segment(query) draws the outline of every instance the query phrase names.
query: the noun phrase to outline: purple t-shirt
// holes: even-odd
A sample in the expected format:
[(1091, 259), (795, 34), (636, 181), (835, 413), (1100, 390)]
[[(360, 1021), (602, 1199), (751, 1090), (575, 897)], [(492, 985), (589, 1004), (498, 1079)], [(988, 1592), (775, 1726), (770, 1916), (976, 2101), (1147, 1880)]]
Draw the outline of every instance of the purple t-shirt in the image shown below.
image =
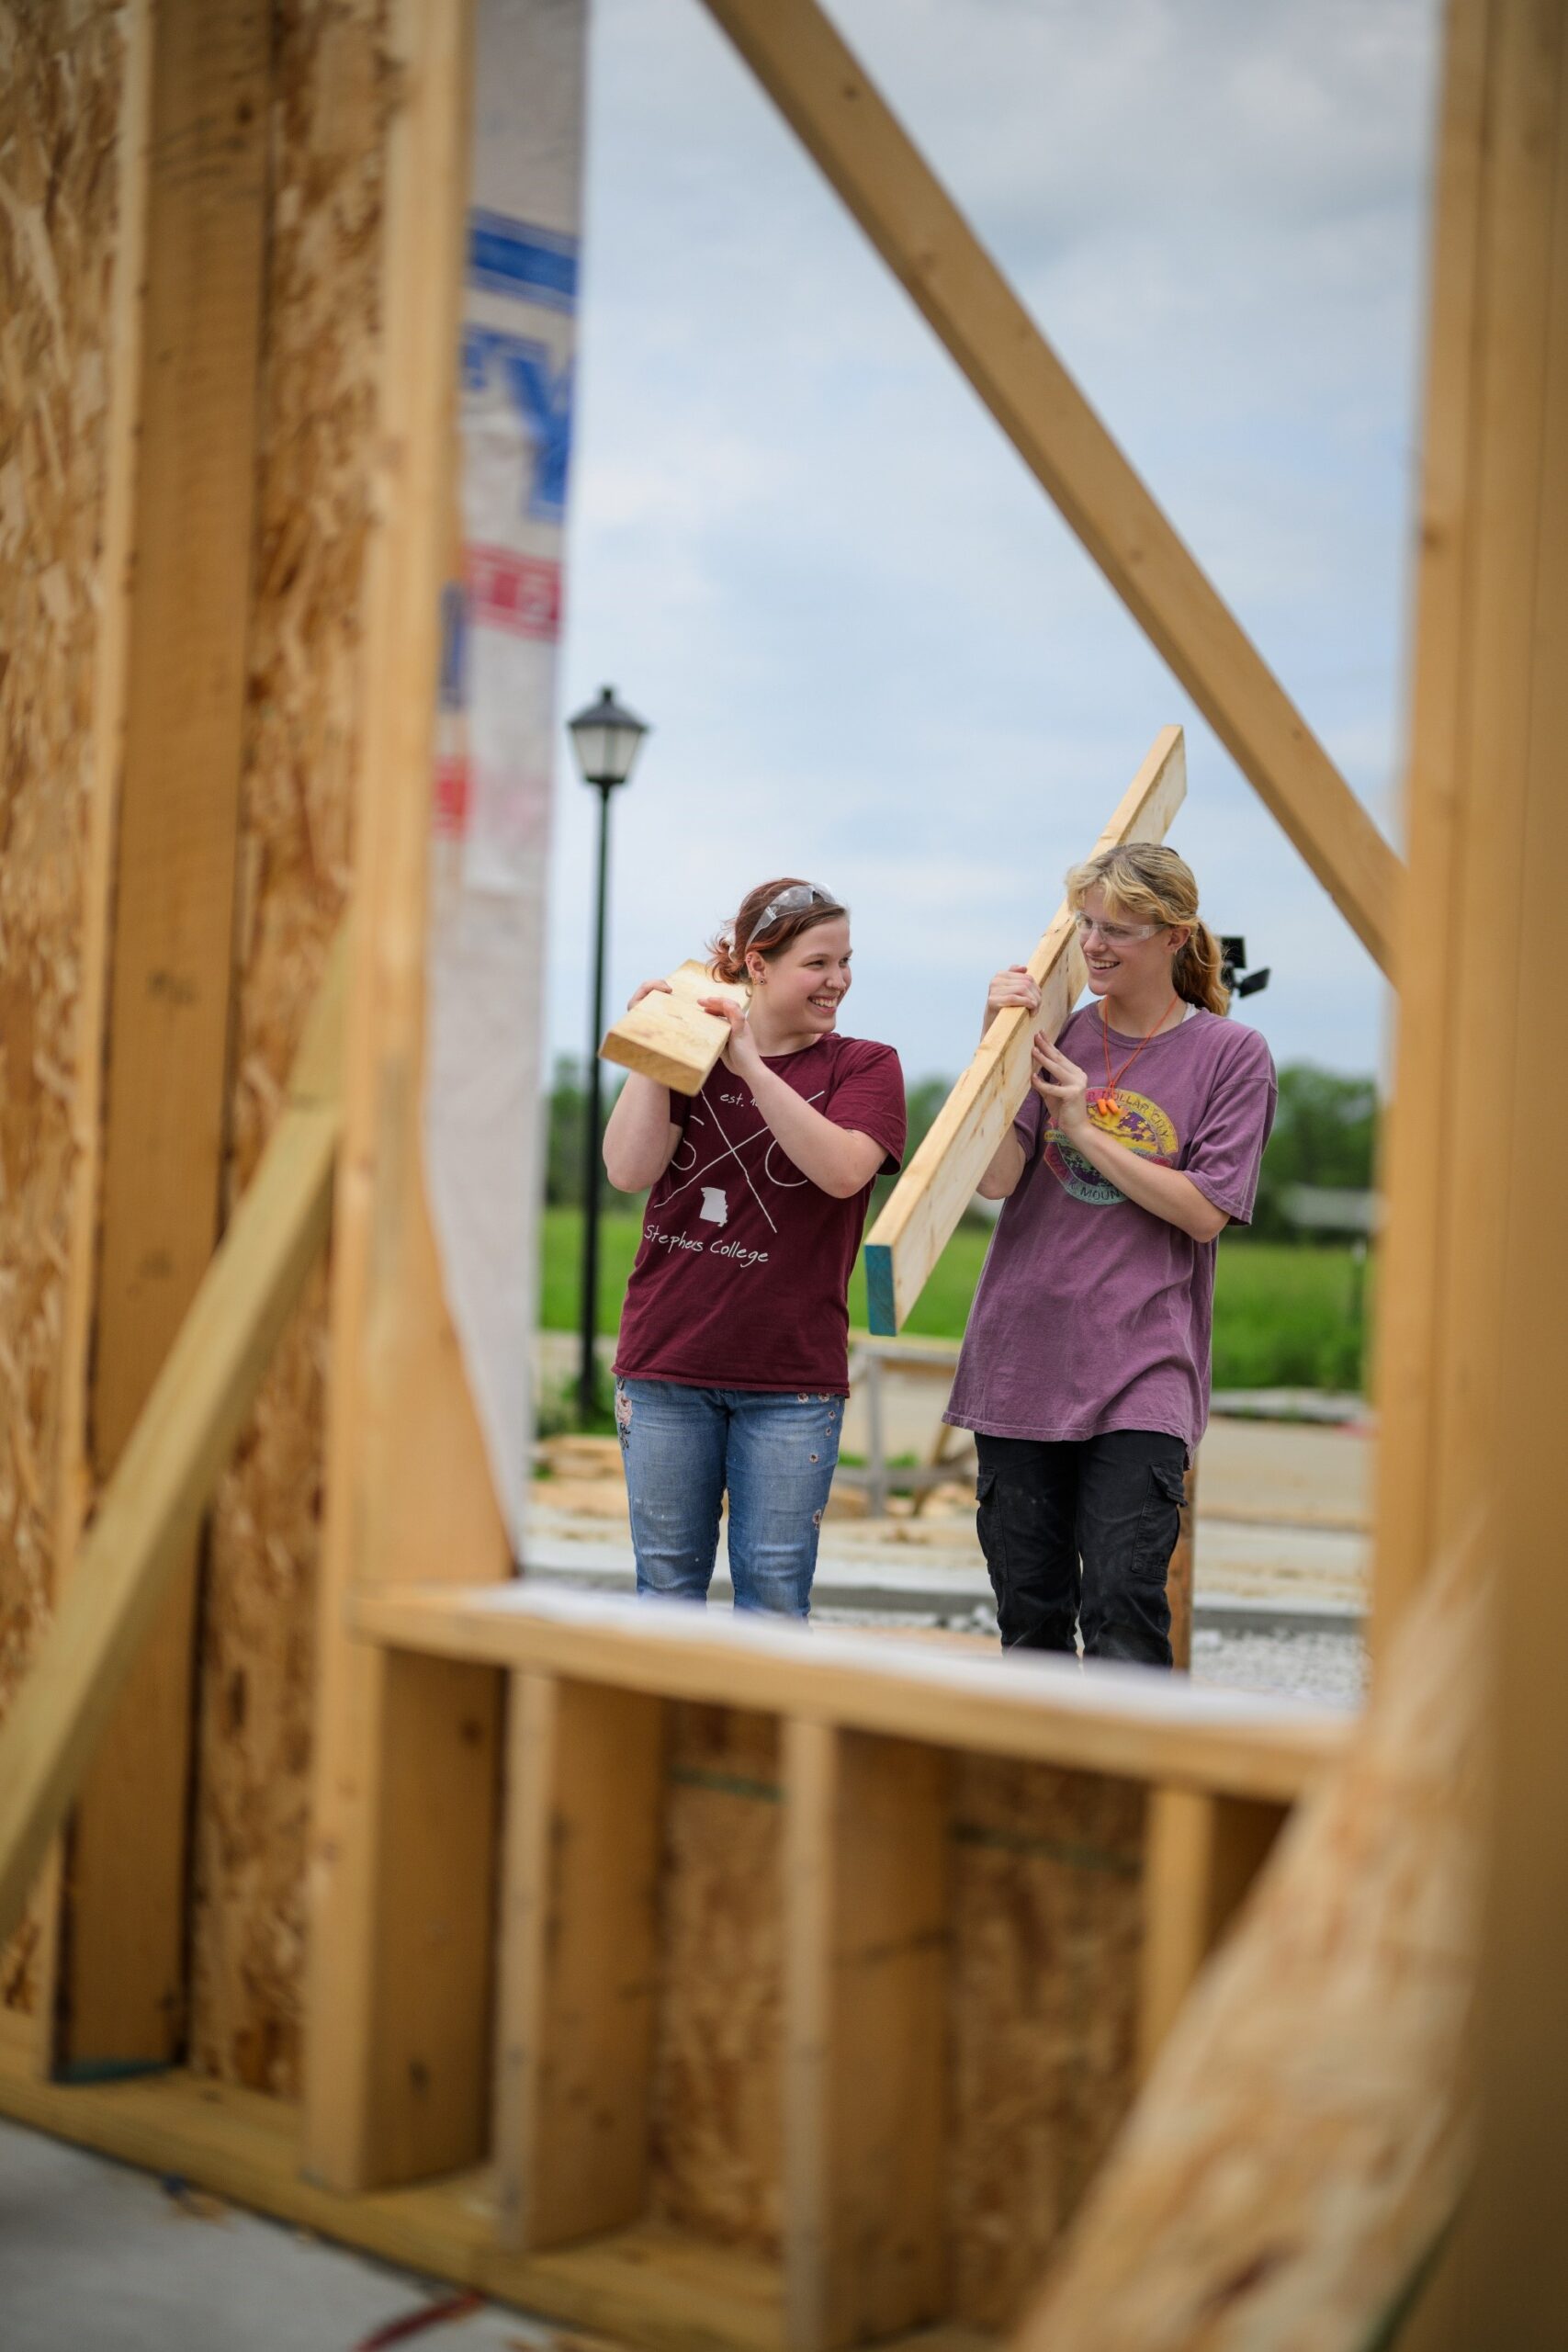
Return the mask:
[[(1208, 1418), (1215, 1242), (1203, 1243), (1131, 1201), (1043, 1121), (1045, 1105), (1032, 1088), (1013, 1126), (1027, 1155), (1018, 1185), (1003, 1205), (973, 1303), (945, 1420), (994, 1436), (1073, 1442), (1121, 1428), (1169, 1432), (1195, 1448)], [(1200, 1011), (1147, 1043), (1119, 1091), (1122, 1140), (1141, 1155), (1180, 1171), (1235, 1222), (1250, 1221), (1262, 1151), (1273, 1120), (1277, 1084), (1264, 1038), (1228, 1019)], [(1075, 1012), (1059, 1038), (1062, 1050), (1089, 1074), (1091, 1093), (1104, 1075), (1104, 1043), (1097, 1004)], [(1111, 1030), (1111, 1068), (1120, 1069), (1138, 1041)]]

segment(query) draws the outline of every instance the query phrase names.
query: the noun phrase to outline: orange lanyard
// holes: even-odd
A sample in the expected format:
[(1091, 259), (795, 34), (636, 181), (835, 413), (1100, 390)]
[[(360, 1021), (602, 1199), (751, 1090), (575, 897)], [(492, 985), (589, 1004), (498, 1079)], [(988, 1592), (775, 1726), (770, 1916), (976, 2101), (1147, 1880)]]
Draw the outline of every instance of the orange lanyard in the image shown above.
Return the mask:
[(1172, 997), (1150, 1032), (1138, 1043), (1119, 1071), (1112, 1076), (1109, 1028), (1103, 1007), (1101, 1011), (1102, 1039), (1105, 1057), (1106, 1080), (1104, 1090), (1091, 1100), (1090, 1107), (1104, 1117), (1113, 1115), (1117, 1111), (1116, 1090), (1150, 1039), (1161, 1029), (1170, 1012), (1179, 1001), (1179, 991), (1173, 990)]

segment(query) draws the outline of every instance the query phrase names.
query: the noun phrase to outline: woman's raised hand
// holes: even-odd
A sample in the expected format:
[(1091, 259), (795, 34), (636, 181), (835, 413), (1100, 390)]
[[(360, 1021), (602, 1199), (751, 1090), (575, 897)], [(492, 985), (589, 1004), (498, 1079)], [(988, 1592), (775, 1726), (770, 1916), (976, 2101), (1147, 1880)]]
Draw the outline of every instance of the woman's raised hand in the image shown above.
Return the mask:
[(1032, 1041), (1032, 1085), (1041, 1097), (1057, 1130), (1070, 1138), (1089, 1127), (1087, 1073), (1038, 1031)]
[(738, 1075), (752, 1075), (762, 1069), (761, 1057), (750, 1024), (747, 1008), (729, 997), (716, 996), (698, 1000), (702, 1009), (725, 1020), (731, 1033), (720, 1057), (728, 1068)]
[(1038, 1012), (1041, 1001), (1040, 989), (1025, 965), (1013, 965), (998, 973), (989, 983), (985, 1017), (982, 1026), (982, 1035), (998, 1012), (1021, 1006), (1031, 1012)]
[(630, 1011), (649, 994), (655, 991), (673, 993), (669, 981), (661, 978), (646, 980), (640, 984), (627, 1001), (626, 1009)]

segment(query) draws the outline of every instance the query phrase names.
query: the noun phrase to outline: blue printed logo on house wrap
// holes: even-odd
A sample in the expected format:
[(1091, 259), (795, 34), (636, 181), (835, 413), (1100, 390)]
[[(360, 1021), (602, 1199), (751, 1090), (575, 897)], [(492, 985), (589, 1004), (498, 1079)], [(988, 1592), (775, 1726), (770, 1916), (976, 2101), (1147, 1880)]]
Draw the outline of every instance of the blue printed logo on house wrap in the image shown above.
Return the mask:
[(469, 212), (468, 281), (488, 290), (569, 311), (576, 307), (578, 277), (578, 239), (477, 207)]

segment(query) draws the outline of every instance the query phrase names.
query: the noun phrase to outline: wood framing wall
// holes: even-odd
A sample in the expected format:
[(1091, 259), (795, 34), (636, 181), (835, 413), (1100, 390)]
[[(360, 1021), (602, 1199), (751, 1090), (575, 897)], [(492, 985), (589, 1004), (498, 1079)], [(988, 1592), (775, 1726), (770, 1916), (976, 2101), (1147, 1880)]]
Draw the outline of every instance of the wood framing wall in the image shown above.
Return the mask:
[[(249, 639), (226, 1188), (230, 1204), (248, 1182), (282, 1103), (282, 1086), (350, 883), (352, 790), (359, 727), (361, 602), (367, 542), (386, 86), (378, 66), (386, 15), (382, 0), (276, 0), (272, 27), (269, 240), (259, 414), (256, 552)], [(219, 1497), (211, 1532), (199, 1666), (199, 1748), (192, 1935), (191, 2061), (206, 2074), (288, 2096), (299, 2095), (304, 1951), (304, 1877), (314, 1683), (316, 1581), (322, 1510), (326, 1292), (324, 1271), (312, 1278)]]
[[(1145, 1918), (1145, 1793), (1138, 1784), (1003, 1758), (959, 1758), (942, 1801), (947, 1882), (940, 1928), (946, 2004), (934, 2038), (944, 2041), (941, 2234), (945, 2309), (974, 2327), (1007, 2327), (1018, 2315), (1131, 2103)], [(649, 2211), (682, 2232), (777, 2262), (783, 2249), (784, 2211), (785, 1811), (780, 1724), (770, 1715), (680, 1703), (671, 1709), (656, 1911)]]
[(949, 1982), (950, 2103), (945, 2201), (954, 2316), (976, 2326), (1006, 2328), (1027, 2301), (1131, 2105), (1135, 2086), (1134, 2041), (1148, 1899), (1146, 1792), (1135, 1783), (994, 1758), (964, 1758), (956, 1768), (950, 1811), (952, 1970)]
[[(200, 1656), (189, 2053), (199, 2075), (262, 2092), (216, 2159), (215, 2185), (406, 2252), (372, 2187), (499, 2156), (500, 2211), (440, 2224), (438, 2260), (585, 2316), (567, 2242), (649, 2219), (695, 2246), (685, 2299), (649, 2297), (647, 2256), (626, 2259), (621, 2324), (685, 2351), (692, 2293), (719, 2258), (750, 2283), (705, 2341), (776, 2344), (821, 2352), (942, 2315), (976, 2327), (1009, 2324), (1077, 2207), (1157, 2038), (1308, 1766), (1267, 1726), (1261, 1777), (1223, 1778), (1214, 1746), (1247, 1762), (1224, 1702), (1160, 1685), (1130, 1747), (1076, 1675), (1035, 1691), (1010, 1669), (932, 1676), (780, 1632), (739, 1672), (746, 1628), (692, 1633), (684, 1679), (660, 1684), (647, 1616), (580, 1622), (576, 1653), (551, 1652), (551, 1609), (496, 1585), (506, 1558), (434, 1271), (417, 1170), (427, 754), (448, 473), (451, 323), (461, 244), (465, 10), (444, 0), (271, 0), (265, 60), (266, 192), (260, 407), (244, 472), (243, 724), (235, 730), (239, 879), (207, 964), (223, 967), (228, 1069), (214, 1114), (231, 1206), (254, 1170), (357, 855), (351, 1100), (336, 1201), (333, 1525), (321, 1524), (323, 1284), (302, 1302), (218, 1503)], [(61, 1464), (92, 1459), (85, 1419), (68, 1442), (45, 1345), (93, 1286), (93, 1226), (74, 1222), (67, 1094), (96, 1103), (73, 1003), (93, 909), (82, 829), (112, 774), (91, 615), (104, 590), (103, 476), (85, 485), (110, 334), (105, 282), (63, 291), (71, 252), (114, 248), (108, 117), (124, 121), (107, 11), (41, 14), (82, 51), (74, 83), (42, 41), (17, 68), (31, 117), (0, 129), (0, 172), (21, 197), (0, 211), (1, 391), (0, 587), (28, 663), (0, 672), (1, 715), (29, 757), (6, 768), (0, 1045), (35, 1121), (1, 1131), (0, 1242), (15, 1237), (28, 1280), (0, 1290), (0, 1380), (13, 1384), (0, 1483), (17, 1563), (0, 1566), (0, 1702), (50, 1600)], [(47, 1939), (13, 1953), (3, 1995), (34, 2055), (53, 1988)], [(507, 1677), (514, 1781), (504, 1856), (493, 1837)], [(606, 1918), (629, 1939), (627, 1967), (565, 1972), (561, 1952), (599, 1952)], [(11, 2083), (13, 2111), (62, 2117), (73, 2094)], [(190, 1732), (190, 1713), (155, 1726), (164, 1778)], [(160, 1829), (166, 1859), (184, 1837), (185, 1763)], [(496, 1910), (503, 1916), (501, 2030), (490, 2050)], [(417, 1574), (472, 1579), (436, 1602), (406, 1588)], [(264, 2138), (287, 2149), (278, 2183), (243, 2151)], [(995, 1753), (1009, 1709), (1031, 1715), (1017, 1754)], [(184, 2037), (183, 1998), (170, 1997), (158, 2047)], [(302, 1887), (308, 1850), (318, 1900), (307, 1952)], [(626, 1807), (626, 1737), (644, 1772)], [(50, 125), (49, 175), (27, 141)], [(56, 679), (64, 718), (33, 705)]]
[[(266, 216), (267, 0), (206, 0), (202, 7), (130, 8), (148, 61), (141, 255), (127, 335), (115, 358), (133, 388), (121, 417), (130, 469), (123, 696), (96, 712), (99, 750), (119, 738), (104, 960), (104, 1080), (96, 1141), (99, 1168), (91, 1346), (85, 1371), (83, 1464), (92, 1491), (113, 1474), (219, 1240), (231, 1005), (242, 723), (252, 561), (256, 403)], [(185, 1908), (197, 1545), (139, 1657), (79, 1797), (68, 1831), (69, 1895), (62, 1951), (61, 2056), (77, 2068), (169, 2063), (185, 2045)]]
[(666, 1768), (665, 1826), (660, 1883), (657, 1956), (659, 2027), (652, 2075), (652, 2202), (655, 2211), (677, 2224), (776, 2258), (782, 2226), (783, 1795), (779, 1725), (773, 1718), (736, 1709), (676, 1707)]
[[(111, 1), (0, 13), (0, 1709), (24, 1672), (56, 1595), (59, 1465), (71, 1407), (66, 1347), (80, 1104), (94, 1091), (78, 1047), (95, 778), (93, 711), (105, 596), (101, 560), (105, 519), (122, 61), (120, 11)], [(43, 1920), (35, 1917), (0, 1957), (0, 2030), (32, 2045), (48, 1990)]]
[[(1555, 2217), (1568, 2132), (1568, 2050), (1558, 2012), (1568, 1903), (1568, 1805), (1563, 1793), (1560, 1659), (1565, 1623), (1558, 1457), (1568, 1357), (1561, 1170), (1567, 1136), (1561, 1036), (1550, 1018), (1560, 956), (1559, 900), (1568, 848), (1562, 751), (1568, 718), (1568, 13), (1558, 0), (1454, 0), (1451, 50), (1469, 79), (1450, 116), (1472, 126), (1438, 255), (1438, 286), (1470, 297), (1471, 335), (1455, 349), (1440, 419), (1466, 422), (1463, 521), (1449, 549), (1455, 575), (1435, 653), (1452, 659), (1458, 718), (1450, 759), (1412, 775), (1425, 855), (1412, 885), (1453, 888), (1469, 934), (1487, 940), (1488, 1019), (1450, 1032), (1460, 1053), (1483, 1046), (1496, 1075), (1493, 1119), (1454, 1152), (1444, 1199), (1437, 1373), (1426, 1387), (1424, 1440), (1442, 1476), (1431, 1507), (1444, 1539), (1479, 1530), (1492, 1570), (1487, 1609), (1496, 1699), (1491, 1742), (1496, 1772), (1484, 1940), (1472, 2053), (1481, 2098), (1475, 2181), (1411, 2347), (1504, 2342), (1522, 2352), (1548, 2352), (1568, 2334), (1568, 2255)], [(1415, 1037), (1402, 1045), (1400, 1086), (1418, 1069)], [(1477, 1213), (1487, 1221), (1483, 1249), (1471, 1227)]]
[[(73, 1543), (100, 1472), (85, 1383), (91, 1349), (104, 1375), (96, 1294), (105, 1143), (95, 1081), (113, 978), (107, 864), (118, 813), (118, 712), (128, 680), (100, 677), (101, 614), (116, 611), (106, 536), (110, 394), (121, 399), (125, 442), (138, 443), (135, 344), (115, 275), (117, 190), (144, 133), (128, 123), (122, 31), (141, 12), (50, 5), (0, 26), (0, 178), (17, 200), (0, 209), (0, 724), (6, 744), (0, 986), (0, 1261), (17, 1277), (0, 1286), (0, 1373), (7, 1441), (0, 1454), (0, 1706), (48, 1613), (60, 1545)], [(274, 0), (259, 60), (268, 96), (253, 132), (266, 183), (260, 368), (244, 447), (254, 449), (255, 518), (225, 534), (245, 588), (233, 714), (243, 735), (237, 852), (213, 898), (233, 912), (231, 1016), (227, 944), (218, 1025), (228, 1075), (201, 1124), (223, 1152), (212, 1230), (244, 1189), (283, 1101), (283, 1085), (350, 881), (350, 788), (357, 740), (359, 603), (367, 536), (381, 172), (388, 100), (382, 0)], [(318, 1274), (288, 1335), (214, 1512), (197, 1691), (188, 2021), (177, 1971), (184, 1941), (185, 1801), (145, 1800), (166, 1829), (164, 1882), (146, 1920), (163, 1952), (149, 1970), (154, 2032), (212, 2075), (297, 2095), (325, 1334), (325, 1277)], [(47, 1905), (15, 1940), (0, 1969), (0, 2019), (31, 2064), (46, 2063), (55, 1955)], [(191, 1778), (188, 1595), (162, 1672), (158, 1743), (176, 1787)], [(111, 1973), (78, 1940), (77, 2007), (90, 2013)], [(124, 1841), (110, 1804), (77, 1890)]]

